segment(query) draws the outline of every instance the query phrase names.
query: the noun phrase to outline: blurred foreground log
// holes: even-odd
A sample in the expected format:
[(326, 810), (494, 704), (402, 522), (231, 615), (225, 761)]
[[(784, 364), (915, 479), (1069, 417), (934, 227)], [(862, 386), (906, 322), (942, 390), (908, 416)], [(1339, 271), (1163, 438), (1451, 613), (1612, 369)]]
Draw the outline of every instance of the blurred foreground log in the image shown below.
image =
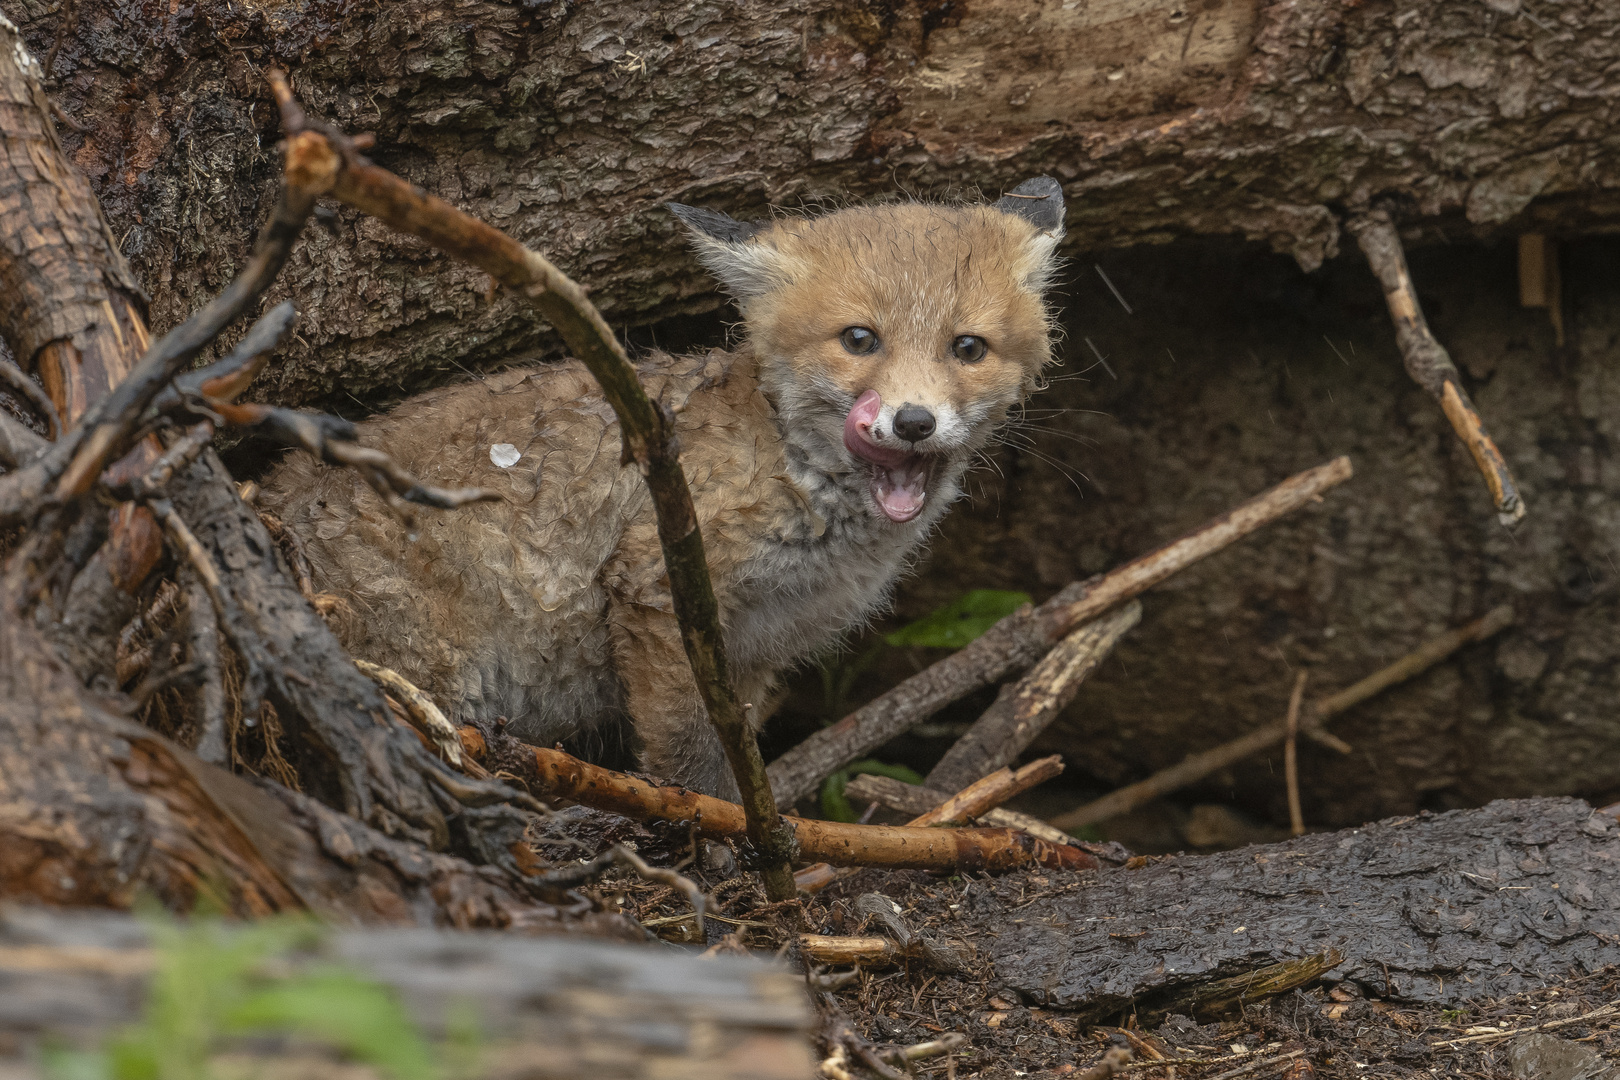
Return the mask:
[[(713, 957), (595, 942), (411, 930), (346, 931), (327, 937), (315, 956), (293, 960), (295, 964), (336, 963), (394, 990), (429, 1043), (443, 1042), (471, 1016), (477, 1019), (479, 1076), (493, 1080), (572, 1080), (587, 1076), (658, 1080), (785, 1080), (813, 1075), (808, 1033), (815, 1018), (800, 977), (751, 957)], [(0, 1069), (9, 1077), (35, 1079), (39, 1049), (53, 1039), (88, 1047), (140, 1018), (142, 991), (158, 960), (142, 925), (128, 917), (12, 908), (0, 915)], [(232, 1048), (231, 1064), (245, 1066), (241, 1075), (274, 1068), (282, 1054), (294, 1054), (302, 1076), (317, 1080), (353, 1075), (354, 1065), (294, 1045), (279, 1052), (260, 1045)]]

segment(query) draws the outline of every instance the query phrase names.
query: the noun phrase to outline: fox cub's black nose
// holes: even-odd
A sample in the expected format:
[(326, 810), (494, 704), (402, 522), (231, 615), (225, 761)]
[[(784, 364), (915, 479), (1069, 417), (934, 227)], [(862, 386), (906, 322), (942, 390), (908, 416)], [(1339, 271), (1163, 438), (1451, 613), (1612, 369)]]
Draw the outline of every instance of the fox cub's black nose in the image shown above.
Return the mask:
[(904, 440), (915, 443), (927, 438), (934, 432), (936, 425), (935, 417), (930, 410), (907, 402), (896, 413), (893, 420), (893, 428), (895, 435)]

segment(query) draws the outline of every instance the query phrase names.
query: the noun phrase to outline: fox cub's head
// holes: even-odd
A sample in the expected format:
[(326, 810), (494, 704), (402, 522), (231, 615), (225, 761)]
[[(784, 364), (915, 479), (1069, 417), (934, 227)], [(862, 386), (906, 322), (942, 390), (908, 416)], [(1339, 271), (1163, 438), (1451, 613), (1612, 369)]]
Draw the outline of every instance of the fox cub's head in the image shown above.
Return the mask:
[(900, 524), (919, 517), (928, 501), (949, 502), (968, 460), (1030, 388), (1051, 355), (1048, 316), (1043, 300), (1064, 226), (1061, 186), (1049, 177), (1027, 180), (991, 206), (905, 204), (846, 209), (817, 218), (785, 218), (761, 224), (744, 224), (717, 212), (671, 204), (671, 210), (690, 228), (700, 257), (738, 299), (761, 367), (762, 385), (790, 432), (822, 435), (830, 447), (842, 445), (851, 465), (869, 473), (875, 511)]

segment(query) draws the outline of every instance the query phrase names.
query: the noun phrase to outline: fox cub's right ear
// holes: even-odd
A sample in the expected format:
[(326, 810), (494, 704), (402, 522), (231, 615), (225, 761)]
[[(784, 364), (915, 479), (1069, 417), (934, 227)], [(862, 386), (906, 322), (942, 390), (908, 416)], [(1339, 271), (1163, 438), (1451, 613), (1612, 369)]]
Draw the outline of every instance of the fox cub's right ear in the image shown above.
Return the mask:
[(783, 282), (783, 256), (775, 247), (753, 239), (768, 228), (766, 224), (740, 222), (720, 212), (668, 202), (667, 207), (689, 230), (693, 245), (701, 261), (740, 301), (766, 294)]

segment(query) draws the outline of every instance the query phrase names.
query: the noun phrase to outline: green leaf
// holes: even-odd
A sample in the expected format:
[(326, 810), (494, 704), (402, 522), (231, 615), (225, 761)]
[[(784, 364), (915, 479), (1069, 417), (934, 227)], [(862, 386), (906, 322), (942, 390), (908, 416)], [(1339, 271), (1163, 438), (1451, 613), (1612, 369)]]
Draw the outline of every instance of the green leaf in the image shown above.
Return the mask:
[(438, 1073), (426, 1044), (391, 991), (376, 982), (336, 969), (280, 981), (253, 994), (233, 1008), (225, 1019), (227, 1030), (239, 1032), (289, 1032), (314, 1037), (357, 1059), (375, 1065), (398, 1080), (433, 1080)]
[(971, 591), (927, 616), (885, 636), (885, 641), (891, 646), (919, 646), (935, 648), (959, 649), (976, 639), (1002, 618), (1032, 600), (1026, 592), (980, 589)]

